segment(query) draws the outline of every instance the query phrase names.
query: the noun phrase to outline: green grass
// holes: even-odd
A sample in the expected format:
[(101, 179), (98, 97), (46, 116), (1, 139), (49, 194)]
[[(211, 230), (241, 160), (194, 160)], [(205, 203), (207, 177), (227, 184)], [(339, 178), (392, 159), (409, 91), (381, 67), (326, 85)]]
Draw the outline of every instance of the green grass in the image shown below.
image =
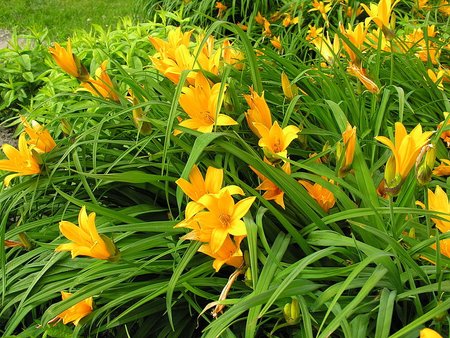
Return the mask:
[(84, 29), (89, 30), (92, 24), (97, 24), (104, 27), (113, 26), (118, 22), (121, 17), (127, 16), (136, 17), (137, 12), (135, 2), (126, 0), (98, 0), (94, 1), (86, 0), (80, 0), (76, 1), (68, 0), (16, 0), (12, 1), (0, 1), (0, 29), (6, 29), (10, 30), (15, 27), (19, 27), (19, 31), (23, 31), (27, 28), (32, 27), (38, 30), (47, 27), (49, 31), (49, 37), (53, 40), (64, 40), (76, 30)]

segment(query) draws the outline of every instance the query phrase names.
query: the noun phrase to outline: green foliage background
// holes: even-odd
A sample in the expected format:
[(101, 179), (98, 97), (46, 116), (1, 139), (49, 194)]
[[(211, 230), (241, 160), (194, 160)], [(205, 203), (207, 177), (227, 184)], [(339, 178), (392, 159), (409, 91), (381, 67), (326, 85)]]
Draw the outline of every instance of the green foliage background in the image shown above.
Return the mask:
[[(0, 240), (28, 240), (30, 248), (1, 248), (0, 253), (0, 334), (6, 337), (54, 336), (175, 337), (201, 336), (210, 337), (268, 336), (329, 337), (417, 337), (420, 329), (426, 326), (448, 335), (450, 305), (447, 257), (438, 255), (429, 245), (450, 235), (437, 233), (429, 217), (435, 215), (414, 205), (416, 200), (426, 201), (426, 189), (439, 185), (448, 190), (447, 180), (435, 176), (424, 188), (410, 175), (398, 197), (386, 201), (376, 194), (390, 151), (373, 140), (376, 135), (392, 135), (394, 123), (401, 120), (410, 131), (418, 122), (427, 130), (434, 130), (450, 107), (448, 83), (441, 91), (425, 74), (430, 65), (409, 54), (390, 53), (374, 50), (363, 55), (363, 64), (382, 91), (374, 95), (346, 73), (346, 62), (337, 58), (333, 67), (323, 67), (323, 59), (306, 40), (308, 24), (322, 24), (320, 15), (297, 7), (292, 15), (301, 14), (299, 25), (272, 28), (281, 37), (284, 52), (276, 52), (254, 22), (257, 10), (269, 15), (273, 7), (258, 1), (251, 10), (247, 1), (230, 5), (223, 19), (237, 22), (232, 15), (240, 15), (250, 27), (246, 33), (230, 22), (211, 20), (216, 14), (212, 1), (186, 3), (187, 17), (177, 2), (152, 2), (144, 9), (155, 21), (136, 25), (125, 18), (115, 30), (105, 30), (97, 26), (90, 32), (78, 32), (71, 37), (74, 52), (92, 73), (106, 59), (110, 60), (108, 72), (118, 86), (121, 99), (117, 104), (77, 90), (79, 83), (56, 67), (43, 40), (24, 49), (1, 50), (2, 83), (21, 87), (17, 77), (39, 84), (35, 90), (2, 88), (2, 117), (7, 125), (18, 125), (17, 112), (46, 125), (58, 143), (57, 148), (43, 157), (43, 174), (15, 179), (13, 186), (0, 190)], [(214, 36), (219, 40), (227, 36), (247, 55), (243, 72), (228, 66), (220, 78), (229, 84), (224, 111), (241, 124), (206, 135), (186, 129), (177, 138), (171, 134), (181, 110), (177, 105), (182, 86), (175, 86), (152, 67), (148, 57), (155, 52), (148, 40), (149, 35), (166, 38), (170, 24), (183, 24), (183, 29)], [(194, 163), (204, 171), (209, 166), (225, 169), (225, 184), (236, 184), (258, 200), (244, 219), (249, 234), (244, 243), (248, 273), (233, 284), (223, 314), (215, 321), (204, 308), (217, 299), (234, 269), (227, 267), (215, 274), (210, 257), (196, 252), (200, 243), (179, 240), (186, 231), (173, 226), (183, 219), (187, 201), (174, 183), (179, 177), (186, 177)], [(258, 141), (245, 124), (244, 113), (248, 108), (242, 95), (249, 93), (249, 86), (264, 93), (275, 121), (302, 126), (301, 138), (288, 149), (293, 172), (290, 176), (263, 163)], [(114, 263), (54, 252), (56, 246), (67, 241), (59, 233), (58, 224), (61, 220), (75, 221), (82, 205), (96, 214), (98, 231), (113, 238), (121, 253), (121, 259)], [(408, 21), (415, 4), (406, 0), (396, 7), (398, 33), (434, 23), (441, 34), (441, 47), (449, 43), (448, 20), (435, 9)], [(357, 127), (358, 140), (352, 174), (338, 178), (334, 153), (348, 121)], [(67, 308), (93, 295), (96, 309), (76, 327), (59, 324), (54, 327), (46, 323)], [(262, 198), (256, 188), (258, 181), (249, 164), (269, 178), (285, 192), (286, 210)], [(301, 178), (322, 184), (336, 196), (337, 204), (327, 215), (298, 182)], [(141, 136), (130, 119), (133, 107), (124, 96), (131, 87), (154, 129), (150, 136)], [(282, 70), (303, 91), (292, 101), (285, 100), (280, 81)], [(286, 325), (282, 308), (294, 298), (299, 302), (300, 320), (294, 325)], [(346, 18), (337, 4), (330, 13), (330, 31), (336, 31), (338, 20), (353, 24), (356, 18)], [(436, 139), (438, 158), (449, 158), (445, 145)], [(75, 293), (68, 301), (60, 302), (61, 290)], [(298, 2), (273, 4), (286, 11)], [(315, 153), (329, 162), (318, 163), (308, 155)], [(448, 51), (444, 51), (440, 61), (445, 65)], [(423, 259), (424, 255), (436, 262), (435, 266)], [(264, 55), (256, 57), (256, 50), (262, 50)], [(20, 101), (11, 113), (11, 104)], [(414, 229), (415, 237), (406, 235)], [(71, 132), (63, 133), (68, 124)]]

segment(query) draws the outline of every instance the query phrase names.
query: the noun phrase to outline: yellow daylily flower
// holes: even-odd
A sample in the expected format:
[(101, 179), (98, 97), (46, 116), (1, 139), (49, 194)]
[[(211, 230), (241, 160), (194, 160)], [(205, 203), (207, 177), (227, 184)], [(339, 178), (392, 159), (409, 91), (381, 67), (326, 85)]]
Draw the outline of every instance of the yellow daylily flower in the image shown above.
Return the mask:
[(374, 94), (378, 94), (380, 90), (376, 83), (367, 76), (366, 73), (365, 69), (352, 63), (351, 62), (347, 68), (347, 72), (351, 75), (357, 77), (358, 79), (364, 86), (368, 91)]
[(264, 91), (260, 97), (250, 86), (250, 95), (244, 95), (245, 100), (250, 107), (245, 114), (246, 119), (248, 125), (254, 134), (260, 138), (261, 136), (258, 130), (254, 125), (256, 123), (260, 123), (269, 128), (272, 126), (272, 119), (270, 110), (264, 98)]
[(335, 58), (339, 56), (341, 47), (340, 44), (340, 40), (337, 34), (334, 35), (333, 42), (328, 35), (325, 37), (322, 33), (315, 38), (311, 40), (312, 43), (317, 49), (321, 55), (329, 65), (333, 65)]
[(2, 149), (4, 153), (8, 159), (0, 160), (0, 170), (14, 172), (17, 174), (11, 174), (7, 176), (4, 180), (5, 186), (9, 186), (11, 180), (16, 177), (37, 174), (41, 172), (39, 164), (37, 160), (33, 155), (30, 147), (28, 147), (26, 139), (26, 133), (22, 133), (19, 138), (18, 145), (18, 149), (8, 144), (3, 144)]
[(444, 233), (450, 231), (450, 204), (448, 200), (448, 197), (446, 193), (440, 186), (436, 186), (434, 194), (429, 188), (427, 192), (428, 200), (428, 210), (436, 211), (444, 214), (437, 215), (441, 218), (431, 218), (431, 219), (439, 230)]
[(69, 38), (67, 44), (67, 49), (61, 47), (58, 43), (54, 43), (54, 47), (49, 47), (49, 51), (57, 64), (68, 74), (73, 76), (82, 81), (86, 80), (89, 76), (87, 69), (82, 65), (78, 59), (72, 52), (72, 48), (71, 43)]
[(95, 79), (91, 77), (84, 82), (80, 83), (83, 89), (89, 91), (92, 95), (118, 102), (119, 98), (116, 92), (117, 90), (111, 79), (106, 71), (107, 69), (108, 60), (104, 60), (95, 73)]
[(274, 36), (270, 41), (273, 46), (274, 47), (279, 50), (281, 51), (283, 49), (280, 38), (279, 36)]
[(420, 337), (418, 338), (442, 338), (442, 336), (440, 334), (433, 330), (429, 328), (425, 328), (420, 331)]
[(439, 90), (444, 90), (443, 80), (445, 75), (446, 75), (445, 71), (441, 69), (438, 69), (436, 73), (433, 69), (429, 69), (428, 68), (427, 73), (429, 77), (436, 85)]
[[(362, 21), (353, 29), (350, 25), (346, 30), (341, 23), (339, 27), (343, 35), (344, 35), (348, 38), (352, 45), (361, 51), (363, 51), (364, 47), (364, 43), (366, 39), (367, 29)], [(356, 54), (350, 46), (343, 40), (343, 46), (345, 50), (349, 56), (350, 62), (359, 65), (360, 61)]]
[(228, 7), (221, 2), (216, 2), (215, 8), (219, 10), (218, 11), (217, 17), (220, 18), (222, 17), (224, 12), (226, 12), (226, 11)]
[(189, 47), (192, 31), (190, 31), (183, 33), (180, 27), (179, 27), (168, 32), (167, 41), (160, 38), (150, 36), (149, 40), (156, 50), (156, 51), (160, 53), (164, 53), (168, 57), (175, 60), (175, 52), (176, 48), (182, 45), (188, 48)]
[[(450, 147), (450, 130), (445, 130), (441, 133), (440, 138), (446, 143), (447, 147)], [(444, 118), (445, 120), (450, 112), (443, 112)], [(442, 121), (438, 126), (437, 128), (439, 129), (443, 127), (444, 121)], [(447, 123), (446, 127), (450, 127), (450, 119)]]
[[(277, 185), (262, 174), (254, 168), (250, 166), (251, 170), (255, 172), (262, 182), (256, 189), (265, 191), (262, 197), (268, 201), (272, 200), (279, 205), (285, 210), (284, 197), (284, 192)], [(283, 171), (289, 175), (291, 174), (291, 168), (289, 162), (285, 162), (281, 168)], [(272, 164), (266, 159), (263, 160), (270, 165)]]
[(373, 48), (373, 49), (378, 50), (378, 49), (386, 52), (390, 52), (391, 50), (391, 45), (387, 39), (384, 34), (381, 34), (381, 30), (379, 28), (376, 30), (371, 30), (373, 31), (367, 33), (366, 36), (366, 43)]
[(286, 13), (282, 21), (282, 25), (285, 27), (289, 27), (287, 26), (298, 24), (299, 20), (299, 18), (298, 16), (293, 18), (292, 19), (289, 13)]
[(346, 10), (345, 12), (347, 17), (350, 18), (355, 17), (355, 18), (362, 14), (363, 10), (359, 4), (356, 8), (351, 6), (347, 4), (346, 6)]
[(425, 39), (425, 37), (422, 28), (415, 28), (412, 33), (408, 34), (404, 36), (403, 41), (406, 47), (401, 49), (411, 50), (412, 49), (416, 51), (415, 54), (420, 60), (425, 62), (430, 61), (434, 64), (439, 64), (438, 60), (440, 53), (438, 46), (433, 43), (429, 38), (432, 38), (436, 36), (437, 32), (435, 29), (435, 25), (431, 25), (427, 27), (427, 35), (428, 39)]
[(257, 16), (256, 14), (255, 20), (258, 24), (263, 25), (264, 23), (267, 19), (258, 11)]
[(394, 142), (383, 136), (378, 136), (374, 138), (388, 147), (393, 153), (386, 165), (385, 176), (386, 186), (388, 189), (399, 188), (407, 176), (414, 165), (423, 147), (427, 144), (432, 133), (432, 131), (426, 132), (422, 132), (422, 128), (419, 123), (408, 135), (405, 126), (400, 122), (395, 123), (395, 124), (395, 138)]
[(192, 55), (197, 56), (197, 60), (198, 68), (206, 71), (216, 75), (219, 73), (220, 63), (221, 63), (222, 49), (215, 49), (215, 41), (214, 37), (210, 35), (206, 40), (201, 49), (200, 48), (201, 44), (204, 39), (204, 35), (197, 35), (197, 44)]
[[(80, 320), (91, 313), (93, 309), (93, 298), (89, 297), (78, 303), (66, 310), (61, 313), (50, 322), (57, 320), (62, 320), (64, 325), (72, 322), (76, 327), (78, 325)], [(63, 301), (67, 299), (73, 295), (72, 293), (62, 291), (61, 294)]]
[(183, 121), (178, 125), (204, 133), (208, 133), (213, 131), (214, 126), (227, 126), (239, 124), (234, 119), (224, 114), (219, 113), (224, 97), (223, 93), (221, 95), (221, 83), (214, 84), (211, 88), (210, 83), (202, 73), (198, 73), (195, 79), (195, 86), (184, 87), (179, 100), (180, 105), (190, 118)]
[(287, 126), (282, 129), (276, 120), (269, 130), (264, 124), (260, 123), (254, 123), (255, 128), (256, 128), (261, 136), (258, 145), (263, 148), (264, 151), (269, 160), (275, 159), (276, 156), (283, 157), (287, 157), (287, 148), (291, 142), (297, 138), (297, 134), (301, 131), (298, 127), (291, 125)]
[(450, 3), (446, 0), (441, 0), (439, 5), (438, 8), (439, 12), (440, 12), (448, 16), (450, 16)]
[(42, 126), (36, 121), (32, 120), (30, 125), (23, 116), (21, 117), (21, 121), (25, 129), (25, 131), (30, 138), (27, 142), (31, 147), (39, 153), (46, 153), (51, 151), (56, 145), (54, 140), (47, 129)]
[[(158, 38), (150, 38), (151, 43), (156, 47), (157, 53), (150, 57), (155, 68), (175, 84), (178, 84), (182, 72), (197, 69), (201, 69), (217, 75), (218, 74), (221, 57), (221, 50), (214, 50), (214, 39), (211, 35), (200, 50), (200, 42), (204, 39), (201, 35), (197, 37), (197, 45), (191, 54), (189, 47), (189, 41), (191, 32), (181, 34), (181, 30), (178, 29), (169, 33), (169, 38), (167, 42)], [(197, 72), (193, 71), (188, 73), (187, 80), (189, 84), (194, 85)]]
[[(335, 204), (335, 198), (332, 192), (317, 183), (312, 184), (308, 181), (304, 180), (297, 181), (305, 188), (310, 196), (314, 199), (325, 212), (328, 212)], [(332, 181), (329, 182), (333, 183)]]
[(319, 37), (322, 37), (323, 35), (323, 28), (314, 26), (310, 24), (307, 33), (308, 33), (305, 39), (310, 42)]
[(242, 218), (249, 210), (256, 197), (249, 197), (242, 200), (235, 204), (235, 203), (229, 192), (226, 191), (219, 195), (205, 195), (198, 201), (208, 210), (198, 213), (195, 217), (196, 221), (199, 223), (201, 228), (211, 231), (211, 237), (209, 243), (212, 252), (214, 253), (218, 252), (224, 243), (228, 235), (239, 236), (246, 236), (247, 234), (245, 225)]
[(312, 4), (313, 8), (309, 10), (308, 11), (308, 12), (317, 11), (321, 14), (322, 17), (327, 23), (328, 19), (327, 14), (331, 9), (331, 5), (330, 3), (326, 4), (322, 1), (313, 0)]
[(200, 247), (198, 251), (203, 253), (215, 259), (213, 263), (213, 267), (217, 273), (223, 265), (226, 264), (238, 268), (243, 265), (244, 261), (242, 252), (240, 248), (240, 243), (246, 236), (235, 236), (233, 241), (228, 235), (224, 241), (222, 245), (218, 251), (214, 252), (213, 251), (210, 244), (205, 244)]
[(203, 228), (197, 221), (195, 216), (206, 208), (203, 205), (194, 201), (190, 201), (187, 205), (185, 209), (185, 219), (175, 225), (174, 228), (185, 228), (193, 230), (180, 238), (183, 240), (194, 240), (202, 242), (209, 242), (211, 237), (212, 230), (208, 228)]
[[(158, 53), (151, 57), (150, 58), (153, 63), (154, 67), (159, 71), (167, 78), (175, 84), (178, 84), (182, 72), (186, 70), (191, 70), (194, 68), (195, 58), (191, 54), (188, 49), (185, 45), (179, 45), (173, 52), (173, 58), (168, 54), (164, 52)], [(195, 72), (189, 72), (187, 77), (187, 81), (192, 85), (195, 81)]]
[(369, 8), (366, 4), (361, 4), (361, 5), (369, 16), (366, 20), (366, 24), (372, 20), (383, 32), (389, 40), (394, 34), (391, 30), (393, 28), (390, 23), (392, 10), (399, 1), (399, 0), (392, 2), (392, 0), (379, 0), (381, 1), (377, 4), (370, 3)]
[(68, 239), (72, 241), (71, 243), (61, 244), (54, 250), (58, 252), (63, 251), (71, 251), (72, 258), (79, 256), (86, 256), (106, 260), (116, 260), (118, 257), (118, 251), (111, 239), (103, 235), (98, 234), (95, 223), (96, 214), (94, 212), (87, 215), (85, 206), (83, 206), (79, 212), (78, 221), (79, 226), (67, 221), (61, 221), (59, 224), (59, 228), (62, 234)]
[(176, 181), (176, 183), (191, 200), (198, 202), (200, 198), (207, 194), (218, 194), (227, 191), (231, 195), (237, 194), (244, 195), (243, 189), (235, 185), (232, 185), (222, 188), (223, 180), (223, 169), (219, 169), (209, 166), (204, 179), (197, 165), (194, 165), (189, 175), (189, 182), (185, 179), (181, 178)]
[(245, 56), (240, 50), (233, 47), (229, 40), (224, 40), (222, 47), (222, 55), (223, 61), (227, 64), (234, 66), (237, 70), (242, 70), (244, 66), (243, 60), (245, 59)]
[(444, 159), (440, 159), (441, 163), (441, 164), (434, 169), (432, 173), (437, 176), (450, 176), (450, 160)]

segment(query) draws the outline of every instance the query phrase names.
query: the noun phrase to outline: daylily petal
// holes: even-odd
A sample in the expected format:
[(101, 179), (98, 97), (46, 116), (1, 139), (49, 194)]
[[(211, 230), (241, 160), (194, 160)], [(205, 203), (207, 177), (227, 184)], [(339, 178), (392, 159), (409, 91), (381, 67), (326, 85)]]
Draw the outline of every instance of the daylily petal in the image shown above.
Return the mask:
[(249, 197), (240, 201), (235, 205), (234, 210), (232, 216), (233, 218), (238, 219), (242, 218), (248, 211), (256, 198), (257, 197)]

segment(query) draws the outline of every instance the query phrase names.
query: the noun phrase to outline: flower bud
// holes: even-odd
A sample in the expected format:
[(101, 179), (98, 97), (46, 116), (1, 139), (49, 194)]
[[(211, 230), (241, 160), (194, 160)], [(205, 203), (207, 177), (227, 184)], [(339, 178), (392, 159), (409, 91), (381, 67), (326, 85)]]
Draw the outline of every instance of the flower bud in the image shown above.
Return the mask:
[[(428, 183), (431, 179), (432, 173), (434, 166), (436, 158), (436, 151), (434, 146), (431, 144), (424, 147), (418, 157), (416, 164), (416, 177), (420, 185), (424, 185)], [(425, 157), (423, 156), (423, 152), (426, 152)]]
[(252, 276), (251, 269), (252, 268), (248, 267), (245, 272), (245, 283), (248, 287), (252, 288), (253, 286)]
[(282, 72), (281, 77), (281, 81), (283, 93), (284, 93), (285, 97), (291, 100), (296, 96), (298, 95), (298, 88), (295, 84), (291, 84), (288, 77), (287, 76), (284, 72)]
[(286, 303), (284, 306), (283, 310), (283, 314), (287, 324), (289, 325), (293, 325), (297, 324), (300, 320), (300, 309), (298, 301), (296, 298), (292, 298), (292, 300), (290, 303)]

